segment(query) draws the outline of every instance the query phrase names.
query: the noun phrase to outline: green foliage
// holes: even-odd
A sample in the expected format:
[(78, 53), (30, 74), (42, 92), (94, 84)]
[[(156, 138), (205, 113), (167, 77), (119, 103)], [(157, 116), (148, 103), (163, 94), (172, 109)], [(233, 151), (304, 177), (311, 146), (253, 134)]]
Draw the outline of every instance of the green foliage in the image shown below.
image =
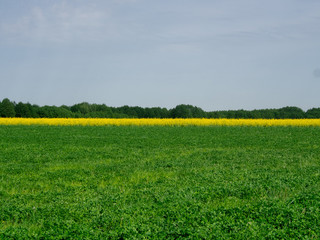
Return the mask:
[(205, 112), (200, 108), (191, 105), (187, 105), (181, 104), (170, 110), (170, 117), (173, 118), (202, 118), (206, 116)]
[(320, 130), (315, 127), (137, 127), (130, 126), (116, 127), (94, 127), (0, 126), (0, 229), (0, 239), (320, 239), (320, 233)]
[(84, 115), (90, 112), (91, 108), (90, 104), (86, 102), (84, 102), (82, 103), (73, 105), (70, 109), (72, 112), (76, 113), (78, 112)]
[(313, 109), (309, 109), (306, 113), (306, 117), (309, 118), (320, 118), (320, 108), (311, 108)]
[(301, 109), (296, 107), (286, 107), (278, 109), (268, 109), (252, 110), (250, 111), (241, 109), (237, 110), (206, 112), (200, 108), (195, 106), (182, 104), (178, 105), (174, 108), (169, 110), (165, 108), (155, 107), (150, 108), (148, 107), (144, 108), (137, 106), (133, 106), (110, 107), (103, 104), (92, 104), (85, 102), (69, 106), (63, 105), (59, 107), (53, 106), (41, 106), (26, 104), (20, 102), (17, 104), (13, 103), (8, 99), (3, 99), (4, 104), (0, 102), (0, 117), (39, 117), (43, 118), (47, 117), (54, 118), (131, 118), (226, 118), (249, 119), (265, 118), (266, 119), (283, 119), (320, 118), (320, 108), (314, 108), (305, 112)]
[(36, 112), (39, 117), (44, 118), (70, 118), (75, 117), (75, 114), (71, 112), (67, 109), (64, 107), (48, 106), (44, 106), (36, 109)]
[(35, 108), (29, 103), (25, 104), (21, 102), (17, 103), (14, 108), (15, 110), (15, 117), (19, 117), (30, 118), (36, 117), (38, 116), (35, 111)]
[(15, 117), (15, 110), (14, 103), (13, 103), (7, 98), (5, 98), (0, 104), (0, 117)]
[(285, 118), (300, 119), (305, 117), (305, 114), (303, 110), (297, 107), (286, 107), (279, 109), (279, 111), (277, 112), (277, 116), (276, 118), (284, 119)]

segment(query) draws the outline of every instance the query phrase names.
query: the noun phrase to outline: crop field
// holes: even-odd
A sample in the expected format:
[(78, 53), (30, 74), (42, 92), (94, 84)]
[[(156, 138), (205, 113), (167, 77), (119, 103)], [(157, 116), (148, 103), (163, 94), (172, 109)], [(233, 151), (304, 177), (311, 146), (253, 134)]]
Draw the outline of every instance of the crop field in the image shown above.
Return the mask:
[(173, 118), (166, 119), (152, 118), (154, 119), (146, 118), (125, 118), (121, 119), (107, 118), (0, 118), (0, 125), (40, 125), (63, 126), (320, 126), (320, 119), (222, 119), (215, 119), (195, 118), (183, 119), (179, 118), (171, 119)]
[(106, 126), (58, 126), (36, 125), (5, 125), (0, 125), (0, 239), (320, 239), (320, 127), (312, 126), (180, 126)]

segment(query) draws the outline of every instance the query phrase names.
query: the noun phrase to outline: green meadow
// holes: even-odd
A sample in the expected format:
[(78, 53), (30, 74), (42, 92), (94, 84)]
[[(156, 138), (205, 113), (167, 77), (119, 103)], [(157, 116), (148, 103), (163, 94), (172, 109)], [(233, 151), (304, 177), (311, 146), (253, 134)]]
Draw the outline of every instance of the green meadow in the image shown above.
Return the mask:
[(320, 128), (314, 127), (165, 127), (110, 126), (106, 127), (56, 126), (0, 126), (0, 239), (320, 239)]

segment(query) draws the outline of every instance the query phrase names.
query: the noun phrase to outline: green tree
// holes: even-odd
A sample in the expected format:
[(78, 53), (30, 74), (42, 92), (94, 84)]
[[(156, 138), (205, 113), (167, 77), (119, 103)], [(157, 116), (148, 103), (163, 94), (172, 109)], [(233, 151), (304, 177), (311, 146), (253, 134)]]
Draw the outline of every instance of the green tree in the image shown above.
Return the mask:
[(306, 115), (307, 118), (320, 118), (320, 108), (314, 108), (307, 110)]
[(90, 104), (86, 102), (81, 102), (83, 103), (76, 104), (71, 107), (70, 110), (75, 113), (79, 112), (80, 113), (84, 115), (89, 113), (91, 109), (90, 108)]
[(175, 118), (201, 118), (206, 116), (206, 114), (201, 108), (190, 105), (180, 104), (182, 105), (178, 105), (174, 108), (170, 110), (170, 117)]
[(31, 105), (29, 104), (25, 104), (21, 102), (19, 102), (15, 107), (16, 117), (33, 117), (33, 115), (32, 110), (33, 110)]
[(39, 117), (44, 118), (68, 118), (75, 117), (75, 114), (67, 109), (63, 107), (51, 106), (45, 106), (37, 108), (37, 113)]
[(6, 98), (1, 102), (0, 109), (0, 113), (1, 117), (15, 117), (15, 108), (14, 103), (13, 103), (7, 98)]
[(137, 114), (136, 110), (135, 112), (135, 107), (131, 107), (127, 105), (123, 105), (125, 106), (119, 107), (118, 108), (119, 113), (127, 115), (134, 118), (138, 117)]
[(280, 108), (278, 111), (278, 117), (282, 119), (300, 119), (305, 117), (305, 112), (301, 109), (297, 107), (292, 107), (286, 106), (288, 107)]
[(155, 117), (158, 118), (168, 118), (168, 110), (166, 108), (154, 107), (152, 109)]

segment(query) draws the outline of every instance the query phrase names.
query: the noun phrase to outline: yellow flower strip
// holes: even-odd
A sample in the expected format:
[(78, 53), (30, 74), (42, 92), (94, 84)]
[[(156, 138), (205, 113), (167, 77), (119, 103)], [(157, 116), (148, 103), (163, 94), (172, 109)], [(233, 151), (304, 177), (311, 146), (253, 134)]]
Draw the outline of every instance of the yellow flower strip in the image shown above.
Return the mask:
[(63, 125), (70, 126), (74, 125), (89, 126), (100, 126), (113, 125), (117, 126), (124, 125), (145, 126), (149, 125), (154, 126), (154, 125), (165, 126), (235, 126), (320, 126), (320, 119), (200, 119), (196, 118), (190, 119), (121, 119), (89, 118), (0, 118), (0, 125)]

